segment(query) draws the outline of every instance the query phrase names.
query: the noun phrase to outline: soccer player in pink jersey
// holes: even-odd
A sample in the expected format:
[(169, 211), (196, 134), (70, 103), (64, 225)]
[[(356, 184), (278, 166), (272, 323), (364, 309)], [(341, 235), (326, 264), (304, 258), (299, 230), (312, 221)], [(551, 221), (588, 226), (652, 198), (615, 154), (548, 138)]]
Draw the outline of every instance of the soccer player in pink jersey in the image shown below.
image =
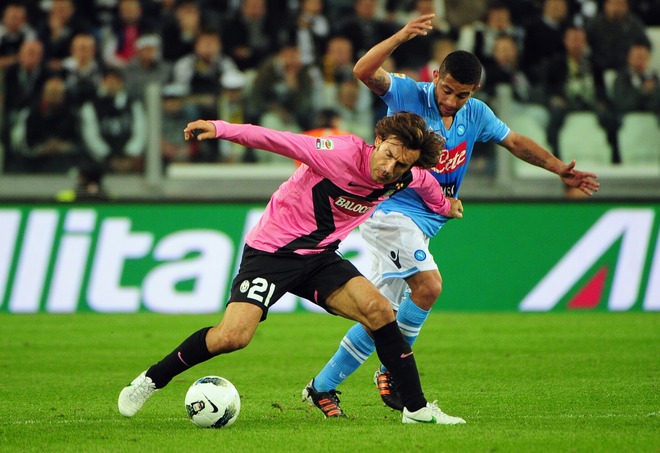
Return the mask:
[[(223, 139), (290, 157), (304, 163), (272, 196), (260, 221), (247, 235), (240, 268), (232, 284), (230, 298), (220, 324), (197, 331), (161, 360), (142, 373), (121, 391), (118, 401), (119, 412), (126, 417), (133, 417), (154, 393), (168, 384), (174, 376), (217, 355), (233, 352), (247, 346), (261, 321), (265, 320), (270, 306), (287, 292), (309, 299), (331, 313), (361, 322), (373, 336), (379, 358), (396, 378), (404, 407), (402, 423), (436, 423), (449, 417), (434, 403), (426, 402), (412, 351), (400, 332), (389, 301), (349, 262), (336, 253), (339, 244), (353, 229), (367, 218), (377, 204), (407, 187), (415, 189), (433, 210), (447, 217), (462, 218), (461, 200), (444, 196), (440, 185), (427, 170), (437, 164), (445, 140), (428, 129), (425, 119), (416, 114), (403, 112), (381, 119), (376, 126), (376, 140), (372, 146), (355, 136), (336, 136), (321, 138), (276, 131), (253, 125), (240, 125), (219, 121), (198, 120), (188, 124), (184, 131), (186, 140)], [(323, 410), (326, 416), (342, 416), (334, 393)]]

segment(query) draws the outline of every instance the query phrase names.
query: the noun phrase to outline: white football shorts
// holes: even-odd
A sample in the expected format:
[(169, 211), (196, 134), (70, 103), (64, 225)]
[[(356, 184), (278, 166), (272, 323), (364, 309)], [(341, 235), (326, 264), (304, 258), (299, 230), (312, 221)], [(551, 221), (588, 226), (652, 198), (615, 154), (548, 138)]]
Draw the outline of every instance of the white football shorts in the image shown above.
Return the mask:
[(372, 267), (368, 277), (381, 292), (386, 297), (391, 301), (393, 308), (397, 310), (404, 294), (409, 289), (404, 279), (422, 271), (439, 269), (428, 249), (430, 240), (409, 217), (395, 212), (385, 213), (379, 210), (374, 213), (367, 221), (360, 226), (361, 237), (365, 240), (369, 251)]

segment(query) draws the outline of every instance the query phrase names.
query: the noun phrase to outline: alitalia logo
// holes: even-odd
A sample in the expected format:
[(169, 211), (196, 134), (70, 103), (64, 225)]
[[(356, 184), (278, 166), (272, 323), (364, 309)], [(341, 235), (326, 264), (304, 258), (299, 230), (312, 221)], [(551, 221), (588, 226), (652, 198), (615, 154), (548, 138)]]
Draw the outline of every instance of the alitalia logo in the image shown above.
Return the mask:
[[(168, 208), (143, 209), (128, 215), (102, 215), (109, 211), (116, 213), (118, 208), (44, 208), (23, 209), (0, 208), (0, 311), (15, 313), (33, 313), (38, 312), (67, 313), (83, 311), (130, 313), (145, 310), (162, 313), (217, 313), (223, 310), (242, 244), (217, 227), (228, 226), (231, 220), (217, 221), (224, 211), (214, 208), (194, 208), (195, 215), (204, 218), (201, 223), (213, 226), (208, 228), (180, 227), (167, 224), (172, 215), (162, 217), (155, 213)], [(340, 247), (340, 251), (357, 256), (353, 263), (360, 268), (368, 268), (368, 257), (359, 233), (355, 230)], [(304, 310), (323, 311), (319, 307), (288, 293), (271, 308), (271, 312), (291, 312), (300, 304)], [(243, 228), (243, 236), (254, 226), (264, 209), (254, 209), (235, 219), (234, 227)]]
[[(603, 302), (604, 289), (609, 270), (605, 267), (593, 269), (601, 257), (620, 241), (620, 247), (607, 302), (607, 309), (614, 311), (623, 311), (631, 309), (640, 298), (644, 310), (660, 310), (660, 234), (655, 234), (655, 250), (650, 250), (652, 246), (654, 218), (654, 209), (638, 209), (613, 209), (606, 212), (574, 245), (531, 291), (521, 302), (519, 308), (523, 311), (548, 311), (565, 299), (567, 295), (575, 289), (575, 285), (590, 271), (594, 276), (583, 285), (568, 303), (568, 308), (593, 308)], [(652, 253), (645, 292), (640, 294), (649, 251)]]
[[(0, 208), (0, 312), (21, 313), (47, 312), (66, 313), (81, 311), (107, 312), (216, 313), (223, 309), (242, 248), (242, 240), (263, 212), (262, 208), (239, 209), (220, 206), (183, 206), (176, 204), (170, 207), (152, 206), (128, 207), (112, 206), (96, 207), (30, 206)], [(557, 309), (604, 309), (612, 311), (638, 310), (660, 311), (660, 233), (657, 228), (658, 206), (631, 208), (596, 208), (597, 216), (586, 222), (577, 219), (578, 229), (562, 240), (565, 249), (551, 251), (553, 259), (538, 264), (531, 278), (519, 273), (518, 288), (489, 309), (501, 310), (546, 311)], [(371, 266), (365, 243), (356, 229), (338, 250), (365, 273)], [(288, 293), (270, 308), (274, 312), (321, 309), (311, 303)], [(483, 278), (483, 293), (495, 293), (502, 284), (501, 276), (510, 273), (494, 271), (493, 278)], [(539, 208), (541, 215), (546, 215), (544, 208)]]
[[(136, 312), (143, 306), (152, 311), (169, 313), (218, 311), (228, 281), (234, 245), (230, 239), (220, 231), (209, 229), (195, 229), (171, 232), (159, 239), (150, 231), (133, 231), (131, 218), (126, 217), (111, 217), (99, 220), (95, 209), (69, 209), (62, 217), (56, 209), (34, 209), (23, 219), (20, 210), (0, 209), (0, 301), (10, 312), (25, 313), (42, 311), (67, 313), (77, 311), (82, 303), (92, 310), (100, 312)], [(148, 262), (137, 276), (130, 271), (136, 262)], [(181, 290), (180, 284), (194, 280), (193, 289)]]

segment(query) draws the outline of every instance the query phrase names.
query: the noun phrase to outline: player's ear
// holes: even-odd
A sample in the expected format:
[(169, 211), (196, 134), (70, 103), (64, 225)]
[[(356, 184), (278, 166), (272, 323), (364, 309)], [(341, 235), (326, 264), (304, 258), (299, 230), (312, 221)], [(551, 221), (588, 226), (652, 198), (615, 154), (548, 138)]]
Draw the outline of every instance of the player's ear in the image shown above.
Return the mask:
[(383, 138), (379, 135), (375, 137), (374, 146), (378, 147), (383, 140)]

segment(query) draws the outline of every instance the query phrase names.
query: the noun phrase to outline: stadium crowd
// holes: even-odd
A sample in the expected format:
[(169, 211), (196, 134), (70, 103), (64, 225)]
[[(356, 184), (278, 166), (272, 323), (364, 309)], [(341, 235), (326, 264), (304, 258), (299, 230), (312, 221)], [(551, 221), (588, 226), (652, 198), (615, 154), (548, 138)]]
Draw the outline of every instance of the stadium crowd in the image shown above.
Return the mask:
[[(155, 81), (162, 90), (161, 150), (164, 162), (268, 162), (272, 155), (224, 142), (185, 142), (182, 127), (197, 118), (221, 118), (231, 122), (259, 124), (276, 130), (353, 133), (371, 142), (376, 121), (385, 114), (386, 105), (352, 75), (353, 64), (371, 47), (392, 34), (414, 16), (435, 12), (435, 29), (427, 37), (404, 44), (388, 63), (388, 70), (428, 82), (446, 54), (457, 48), (475, 53), (484, 65), (482, 88), (477, 95), (497, 110), (498, 85), (508, 86), (516, 103), (536, 109), (553, 153), (561, 157), (559, 134), (569, 112), (594, 111), (608, 138), (610, 163), (621, 163), (618, 132), (626, 113), (644, 111), (660, 116), (660, 82), (657, 68), (651, 67), (652, 46), (647, 30), (660, 25), (660, 2), (651, 0), (508, 0), (499, 2), (446, 0), (10, 0), (3, 3), (0, 31), (1, 142), (5, 172), (66, 172), (75, 167), (94, 163), (113, 173), (142, 172), (148, 134), (144, 94), (147, 86)], [(490, 164), (492, 151), (484, 146), (474, 157)]]

